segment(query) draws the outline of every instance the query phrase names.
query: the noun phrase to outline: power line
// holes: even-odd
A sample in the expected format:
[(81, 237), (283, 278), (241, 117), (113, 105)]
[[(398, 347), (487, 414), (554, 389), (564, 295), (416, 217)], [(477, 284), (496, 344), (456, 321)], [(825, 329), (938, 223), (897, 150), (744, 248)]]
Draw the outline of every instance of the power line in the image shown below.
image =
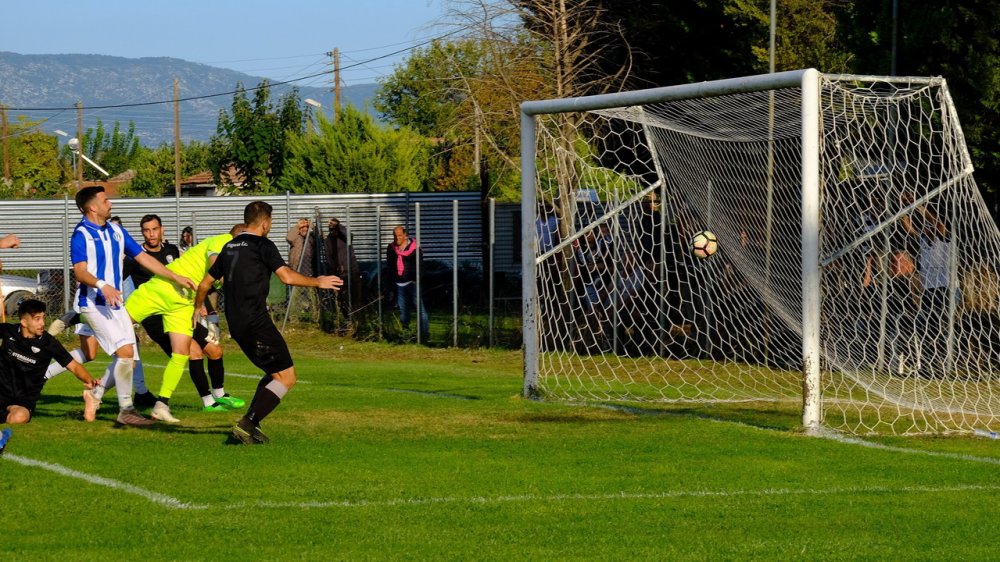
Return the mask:
[[(418, 48), (456, 34), (469, 28), (470, 24), (422, 42), (382, 55), (341, 67), (341, 71), (361, 66)], [(251, 88), (243, 88), (244, 92), (253, 92), (263, 88), (283, 85), (332, 74), (334, 70), (326, 70), (321, 72), (292, 79), (259, 85)], [(175, 103), (173, 99), (157, 101), (95, 106), (85, 107), (88, 110), (110, 109), (149, 106)], [(207, 99), (233, 95), (240, 91), (239, 89), (225, 92), (180, 98), (179, 102)], [(22, 107), (8, 107), (7, 111), (55, 111), (76, 110), (75, 106), (71, 107), (42, 107), (38, 108)]]

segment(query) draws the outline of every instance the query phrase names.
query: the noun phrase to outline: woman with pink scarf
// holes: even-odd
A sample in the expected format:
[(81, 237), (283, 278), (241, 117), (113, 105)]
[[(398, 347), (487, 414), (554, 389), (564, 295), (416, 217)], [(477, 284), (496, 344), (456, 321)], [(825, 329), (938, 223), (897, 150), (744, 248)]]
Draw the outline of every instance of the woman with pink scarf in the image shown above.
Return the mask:
[(414, 308), (418, 309), (419, 315), (420, 342), (427, 343), (429, 336), (429, 319), (427, 311), (416, 290), (416, 277), (417, 261), (422, 253), (416, 240), (407, 236), (407, 230), (402, 226), (397, 226), (393, 229), (394, 237), (394, 242), (389, 244), (386, 251), (386, 266), (389, 281), (395, 283), (397, 296), (397, 305), (400, 315), (400, 321), (404, 330), (408, 330), (411, 312)]

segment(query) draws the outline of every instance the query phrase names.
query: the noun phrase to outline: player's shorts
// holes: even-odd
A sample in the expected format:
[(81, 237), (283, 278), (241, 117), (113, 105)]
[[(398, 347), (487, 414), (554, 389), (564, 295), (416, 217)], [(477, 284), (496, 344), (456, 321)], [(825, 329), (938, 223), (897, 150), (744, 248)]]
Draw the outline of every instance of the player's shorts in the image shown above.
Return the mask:
[(153, 278), (135, 290), (125, 305), (129, 315), (135, 320), (141, 322), (152, 315), (163, 315), (163, 329), (167, 332), (172, 332), (192, 336), (192, 319), (194, 314), (193, 301), (186, 295), (186, 291), (169, 282), (157, 278)]
[(278, 330), (271, 321), (259, 323), (250, 329), (240, 331), (239, 335), (231, 331), (231, 335), (251, 362), (267, 374), (277, 373), (293, 366), (292, 359), (286, 343)]
[(74, 325), (74, 330), (77, 335), (84, 336), (93, 336), (95, 335), (93, 330), (84, 320)]
[(33, 415), (36, 407), (38, 397), (36, 396), (34, 400), (29, 400), (22, 398), (13, 398), (6, 396), (0, 396), (0, 423), (6, 423), (6, 419), (9, 413), (8, 407), (13, 406), (19, 406), (28, 410), (31, 415)]
[(90, 325), (100, 347), (109, 355), (115, 355), (116, 351), (126, 345), (132, 345), (134, 350), (136, 341), (132, 322), (126, 309), (122, 307), (114, 308), (101, 305), (90, 307), (81, 308), (81, 314), (85, 322)]
[[(168, 357), (172, 354), (172, 349), (169, 336), (164, 329), (163, 317), (159, 315), (146, 317), (141, 323), (150, 339), (157, 343)], [(194, 327), (193, 334), (193, 339), (203, 350), (208, 344), (207, 339), (208, 329), (200, 323)]]

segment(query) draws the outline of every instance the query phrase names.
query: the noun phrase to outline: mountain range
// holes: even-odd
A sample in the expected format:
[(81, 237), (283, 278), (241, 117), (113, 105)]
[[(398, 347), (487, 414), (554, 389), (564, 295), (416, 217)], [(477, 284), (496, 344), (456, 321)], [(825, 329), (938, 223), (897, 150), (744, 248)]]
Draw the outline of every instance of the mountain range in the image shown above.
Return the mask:
[[(173, 142), (174, 128), (173, 79), (178, 78), (180, 125), (182, 141), (207, 141), (215, 133), (220, 109), (230, 111), (235, 89), (239, 83), (249, 90), (265, 79), (234, 71), (167, 57), (131, 58), (86, 54), (31, 55), (0, 51), (0, 103), (8, 108), (8, 121), (14, 121), (22, 116), (32, 120), (45, 120), (40, 127), (44, 131), (64, 130), (75, 136), (77, 121), (76, 102), (81, 101), (84, 107), (84, 128), (94, 127), (98, 117), (109, 130), (117, 120), (124, 131), (134, 121), (140, 142), (149, 147)], [(297, 87), (301, 99), (311, 98), (320, 102), (328, 116), (333, 103), (333, 96), (328, 87), (300, 86), (293, 84), (280, 84), (271, 86), (271, 101), (276, 105), (280, 96)], [(342, 87), (341, 105), (352, 105), (369, 111), (378, 84), (369, 83)]]

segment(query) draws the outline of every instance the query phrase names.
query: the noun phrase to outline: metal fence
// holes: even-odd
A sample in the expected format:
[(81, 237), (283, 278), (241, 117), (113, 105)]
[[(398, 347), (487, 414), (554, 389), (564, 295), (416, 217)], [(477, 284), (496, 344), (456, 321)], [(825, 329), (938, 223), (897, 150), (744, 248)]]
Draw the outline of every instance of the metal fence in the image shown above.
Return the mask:
[[(357, 261), (359, 286), (351, 288), (330, 311), (330, 301), (311, 296), (311, 290), (288, 291), (274, 282), (269, 299), (272, 315), (278, 323), (317, 323), (325, 329), (358, 338), (409, 341), (420, 337), (402, 331), (395, 317), (395, 300), (383, 274), (386, 247), (393, 240), (392, 229), (400, 224), (419, 240), (425, 255), (421, 264), (421, 293), (431, 317), (431, 345), (520, 347), (520, 209), (515, 205), (498, 205), (481, 199), (479, 192), (447, 193), (351, 194), (113, 199), (113, 212), (137, 241), (141, 242), (140, 217), (153, 212), (161, 217), (166, 238), (176, 244), (185, 225), (193, 228), (196, 240), (229, 230), (233, 224), (241, 222), (244, 206), (253, 200), (263, 200), (273, 205), (273, 227), (269, 237), (287, 254), (286, 232), (301, 218), (309, 218), (323, 235), (327, 221), (335, 217), (346, 227)], [(5, 272), (0, 281), (4, 297), (3, 312), (10, 316), (23, 296), (31, 293), (47, 301), (54, 312), (67, 308), (74, 289), (67, 243), (80, 215), (72, 199), (0, 201), (0, 233), (16, 233), (22, 242), (18, 249), (0, 250)]]

